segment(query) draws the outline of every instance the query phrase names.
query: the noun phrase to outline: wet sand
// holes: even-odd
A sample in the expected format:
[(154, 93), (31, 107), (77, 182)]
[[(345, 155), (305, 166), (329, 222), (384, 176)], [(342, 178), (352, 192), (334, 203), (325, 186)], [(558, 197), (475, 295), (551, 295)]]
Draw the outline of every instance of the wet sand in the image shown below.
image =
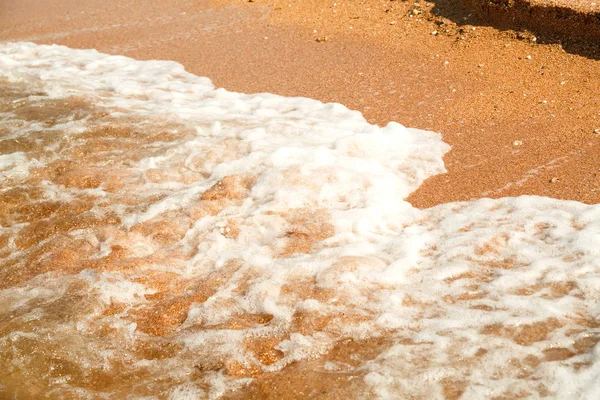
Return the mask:
[[(304, 1), (291, 3), (275, 0), (201, 2), (185, 0), (111, 3), (94, 0), (70, 0), (56, 5), (47, 0), (9, 1), (0, 4), (0, 40), (27, 40), (39, 43), (56, 43), (142, 59), (169, 59), (181, 62), (191, 72), (212, 78), (216, 86), (243, 92), (267, 92), (339, 102), (363, 112), (369, 121), (382, 125), (394, 120), (413, 127), (438, 131), (454, 149), (444, 158), (449, 173), (431, 178), (409, 198), (416, 206), (425, 207), (446, 202), (483, 197), (498, 197), (535, 194), (596, 204), (600, 198), (600, 132), (600, 58), (592, 46), (556, 42), (529, 32), (501, 31), (472, 20), (468, 11), (450, 9), (444, 2), (424, 3), (389, 1), (337, 2)], [(360, 341), (343, 340), (321, 358), (291, 365), (276, 373), (266, 375), (233, 363), (225, 367), (227, 375), (256, 378), (253, 384), (240, 392), (229, 395), (233, 398), (282, 398), (299, 397), (346, 398), (365, 389), (361, 373), (323, 373), (326, 361), (350, 363), (374, 358), (390, 345), (384, 337)], [(186, 286), (169, 276), (154, 276), (152, 281), (166, 298), (136, 316), (140, 331), (162, 338), (178, 326), (193, 301), (201, 301), (205, 297), (177, 297)], [(83, 268), (80, 260), (88, 249), (78, 243), (61, 243), (59, 238), (47, 246), (59, 262), (42, 266), (67, 271), (72, 267)], [(267, 365), (280, 357), (274, 339), (245, 344)], [(327, 321), (301, 314), (296, 317), (294, 330), (305, 333), (321, 330)], [(71, 176), (57, 177), (71, 185), (85, 187), (94, 176), (78, 170)], [(463, 382), (443, 382), (445, 398), (458, 398), (464, 389)], [(28, 247), (40, 242), (55, 225), (34, 225), (37, 235), (28, 236)], [(175, 234), (156, 238), (171, 243), (182, 224), (149, 226), (140, 229), (158, 229)], [(17, 285), (32, 277), (23, 274), (5, 275), (4, 285)], [(125, 269), (119, 254), (97, 269)], [(88, 225), (111, 226), (118, 232), (119, 220), (87, 221)], [(526, 331), (529, 336), (545, 336), (552, 323)], [(143, 343), (138, 352), (160, 354), (172, 351), (166, 346), (146, 349)], [(39, 215), (24, 207), (21, 217), (42, 220), (46, 209), (39, 210)], [(75, 214), (89, 205), (85, 199), (65, 212)], [(206, 296), (205, 288), (218, 287), (217, 283), (202, 281), (198, 296)], [(102, 376), (92, 383), (100, 388), (115, 380)], [(598, 340), (592, 339), (577, 349), (588, 353)], [(499, 326), (490, 328), (490, 335), (522, 334), (505, 332)], [(200, 375), (217, 366), (199, 364), (195, 373)], [(103, 132), (108, 136), (127, 136), (127, 131)], [(568, 281), (563, 292), (557, 289), (557, 298), (572, 290)], [(550, 361), (571, 355), (551, 354), (547, 357)], [(76, 289), (84, 296), (92, 296), (86, 288)], [(71, 110), (86, 106), (76, 103), (67, 105)], [(270, 316), (254, 315), (259, 323)], [(595, 329), (595, 321), (583, 321)], [(55, 312), (73, 307), (65, 304)], [(301, 287), (294, 290), (313, 295)], [(60, 229), (72, 229), (66, 222)], [(129, 390), (124, 382), (120, 390)]]
[(40, 43), (55, 43), (144, 59), (171, 59), (182, 63), (190, 72), (210, 77), (217, 86), (240, 92), (271, 92), (288, 96), (303, 96), (340, 103), (363, 112), (368, 120), (381, 125), (393, 120), (408, 126), (439, 131), (453, 149), (444, 159), (449, 173), (429, 179), (409, 200), (419, 208), (451, 201), (533, 194), (597, 204), (600, 199), (600, 133), (600, 67), (594, 47), (584, 46), (583, 50), (555, 43), (545, 44), (531, 32), (500, 31), (471, 19), (467, 11), (451, 10), (443, 3), (386, 1), (338, 2), (265, 0), (244, 2), (151, 1), (142, 5), (130, 0), (112, 4), (95, 0), (70, 0), (57, 5), (47, 0), (3, 2), (0, 20), (0, 40), (25, 40)]

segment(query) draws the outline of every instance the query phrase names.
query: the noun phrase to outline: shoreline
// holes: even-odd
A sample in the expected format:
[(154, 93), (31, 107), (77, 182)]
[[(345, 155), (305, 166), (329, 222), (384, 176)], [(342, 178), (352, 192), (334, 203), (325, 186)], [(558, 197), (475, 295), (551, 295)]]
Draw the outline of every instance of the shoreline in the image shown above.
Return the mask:
[[(132, 1), (107, 5), (97, 0), (71, 0), (54, 11), (47, 0), (34, 0), (15, 7), (0, 27), (0, 36), (64, 44), (70, 48), (15, 44), (2, 49), (4, 129), (0, 157), (9, 178), (1, 184), (0, 289), (0, 353), (5, 376), (0, 395), (165, 396), (172, 398), (274, 398), (429, 397), (452, 399), (463, 397), (584, 396), (600, 389), (592, 385), (600, 365), (594, 351), (598, 343), (597, 279), (600, 254), (600, 206), (543, 197), (504, 197), (531, 194), (593, 202), (600, 200), (600, 111), (598, 61), (567, 52), (558, 44), (539, 46), (529, 32), (501, 32), (466, 19), (461, 26), (434, 13), (434, 4), (373, 1), (341, 3), (267, 1), (203, 3), (188, 0), (152, 1), (142, 10)], [(177, 60), (191, 73), (209, 77), (218, 89), (172, 62), (144, 62), (137, 59)], [(367, 122), (355, 111), (294, 96), (339, 103), (362, 112)], [(443, 144), (440, 135), (388, 125), (390, 121), (443, 134)], [(445, 170), (427, 181), (407, 199), (420, 210), (402, 200), (427, 177)]]
[(304, 96), (327, 102), (337, 102), (362, 112), (369, 121), (381, 125), (393, 120), (407, 126), (440, 132), (453, 149), (444, 159), (449, 173), (430, 178), (408, 200), (421, 208), (443, 203), (485, 197), (493, 198), (528, 194), (575, 200), (590, 204), (600, 203), (600, 171), (595, 161), (600, 138), (595, 132), (600, 126), (600, 61), (567, 52), (558, 44), (536, 44), (526, 35), (468, 23), (460, 26), (431, 12), (435, 4), (367, 1), (360, 4), (307, 1), (293, 4), (277, 0), (237, 3), (226, 0), (201, 5), (183, 0), (164, 5), (154, 1), (144, 10), (136, 9), (131, 1), (109, 6), (99, 1), (70, 0), (64, 7), (47, 11), (48, 2), (39, 0), (34, 8), (12, 1), (6, 4), (0, 40), (32, 40), (37, 43), (55, 43), (144, 59), (167, 59), (181, 62), (189, 72), (208, 77), (219, 87), (245, 93), (270, 92), (286, 96)]

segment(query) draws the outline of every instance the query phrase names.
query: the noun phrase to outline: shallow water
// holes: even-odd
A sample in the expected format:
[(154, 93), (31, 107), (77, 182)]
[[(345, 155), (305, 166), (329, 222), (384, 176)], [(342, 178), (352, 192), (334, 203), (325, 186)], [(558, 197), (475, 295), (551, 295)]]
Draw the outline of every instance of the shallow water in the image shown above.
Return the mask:
[(187, 74), (178, 63), (135, 60), (62, 47), (21, 43), (0, 45), (0, 388), (2, 396), (66, 398), (305, 398), (597, 398), (599, 394), (600, 207), (540, 197), (473, 200), (419, 211), (403, 200), (429, 176), (444, 172), (442, 156), (449, 149), (437, 134), (405, 128), (393, 123), (383, 128), (368, 124), (359, 113), (336, 104), (266, 94), (246, 95), (215, 89), (208, 79)]

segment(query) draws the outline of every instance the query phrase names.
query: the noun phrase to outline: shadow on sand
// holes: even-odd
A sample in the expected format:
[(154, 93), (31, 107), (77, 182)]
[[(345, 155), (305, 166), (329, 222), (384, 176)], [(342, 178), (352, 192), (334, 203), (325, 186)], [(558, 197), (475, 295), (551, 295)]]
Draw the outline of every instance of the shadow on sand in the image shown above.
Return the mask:
[(466, 24), (491, 26), (501, 30), (530, 31), (536, 38), (537, 43), (548, 44), (553, 43), (560, 44), (565, 51), (593, 59), (600, 60), (600, 12), (580, 12), (570, 8), (554, 6), (543, 6), (533, 5), (527, 0), (429, 0), (436, 5), (430, 12), (435, 16), (447, 18), (460, 26)]

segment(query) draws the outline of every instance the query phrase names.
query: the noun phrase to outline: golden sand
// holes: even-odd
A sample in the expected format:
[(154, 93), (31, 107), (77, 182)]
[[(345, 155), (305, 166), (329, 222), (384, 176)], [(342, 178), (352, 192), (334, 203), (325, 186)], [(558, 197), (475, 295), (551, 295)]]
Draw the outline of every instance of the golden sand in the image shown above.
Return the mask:
[[(362, 112), (372, 122), (383, 124), (395, 120), (408, 126), (438, 131), (454, 149), (444, 158), (449, 173), (429, 179), (409, 200), (421, 208), (455, 200), (535, 194), (596, 204), (600, 199), (600, 133), (600, 62), (592, 56), (566, 52), (560, 45), (534, 42), (530, 33), (504, 32), (471, 23), (468, 16), (459, 27), (452, 19), (437, 15), (434, 3), (372, 0), (344, 2), (262, 0), (250, 2), (149, 1), (144, 8), (134, 1), (69, 0), (61, 2), (8, 0), (0, 5), (0, 40), (24, 40), (86, 48), (143, 59), (171, 59), (183, 63), (190, 72), (210, 77), (217, 86), (241, 92), (267, 92), (339, 102)], [(151, 220), (121, 232), (117, 216), (95, 217), (88, 212), (95, 198), (81, 198), (74, 202), (26, 203), (40, 195), (33, 189), (13, 188), (0, 198), (0, 223), (32, 222), (14, 243), (27, 254), (19, 265), (4, 265), (0, 272), (0, 288), (18, 285), (44, 272), (76, 273), (85, 268), (126, 271), (167, 258), (173, 263), (185, 258), (182, 249), (169, 249), (185, 232), (186, 224), (200, 216), (218, 213), (226, 204), (242, 201), (253, 183), (253, 177), (231, 175), (204, 193), (189, 215), (178, 215), (169, 220)], [(194, 373), (199, 376), (218, 369), (231, 376), (256, 378), (251, 385), (231, 398), (345, 398), (364, 389), (360, 364), (377, 356), (389, 344), (385, 337), (340, 342), (323, 357), (290, 366), (276, 373), (264, 373), (258, 367), (216, 357), (197, 362)], [(156, 274), (144, 282), (158, 291), (147, 297), (148, 305), (129, 314), (149, 339), (130, 351), (148, 359), (166, 358), (184, 351), (165, 339), (181, 325), (192, 303), (201, 302), (240, 269), (240, 263), (232, 262), (203, 281), (182, 281), (170, 273)], [(144, 207), (140, 200), (118, 190), (137, 178), (104, 169), (76, 168), (76, 162), (55, 162), (31, 175), (32, 183), (44, 179), (77, 189), (104, 187), (119, 201), (134, 207)], [(56, 375), (69, 373), (82, 387), (110, 389), (119, 394), (153, 394), (148, 388), (126, 386), (149, 378), (142, 372), (129, 370), (127, 365), (114, 366), (121, 374), (107, 376), (97, 371), (89, 377), (60, 359), (62, 345), (48, 346), (40, 358), (39, 371), (46, 371), (49, 361), (59, 365)], [(281, 249), (282, 256), (305, 252), (332, 234), (327, 214), (315, 209), (283, 216), (290, 225), (287, 246)], [(128, 151), (140, 146), (126, 141), (133, 133), (127, 126), (116, 123), (93, 127), (85, 146), (68, 148), (72, 160), (92, 159), (117, 148)], [(111, 255), (95, 262), (88, 259), (98, 246), (85, 240), (67, 240), (63, 233), (81, 228), (92, 228), (97, 236), (110, 235), (128, 243), (146, 237), (166, 250), (151, 257), (138, 256), (114, 242)], [(482, 333), (510, 338), (523, 346), (545, 339), (550, 331), (561, 327), (557, 320), (519, 327), (487, 325)], [(572, 349), (554, 348), (546, 350), (544, 359), (515, 359), (513, 369), (527, 378), (540, 362), (566, 359), (589, 350), (599, 341), (597, 337), (580, 337)], [(61, 103), (18, 108), (29, 119), (61, 118), (61, 111), (104, 114), (80, 98)], [(267, 367), (283, 356), (275, 347), (279, 337), (247, 338), (242, 345)], [(466, 278), (474, 280), (472, 290), (443, 301), (462, 302), (487, 295), (477, 290), (495, 269), (514, 268), (509, 258)], [(307, 334), (322, 330), (329, 322), (328, 318), (298, 313), (291, 330)], [(270, 322), (270, 314), (235, 315), (224, 328), (235, 330)], [(329, 298), (331, 293), (302, 280), (285, 289), (307, 298)], [(556, 287), (523, 287), (522, 297), (544, 290), (557, 298), (577, 289), (572, 281)], [(37, 151), (33, 141), (50, 139), (33, 135), (29, 144), (0, 139), (0, 151), (9, 153), (13, 149)], [(135, 137), (151, 142), (160, 136), (165, 142), (187, 133), (157, 129)], [(446, 381), (443, 390), (447, 399), (458, 398), (465, 389), (465, 382)], [(69, 318), (71, 304), (53, 304), (53, 319)], [(44, 381), (22, 390), (22, 397), (42, 395)], [(483, 353), (455, 361), (457, 368), (469, 369)], [(79, 307), (86, 307), (86, 287), (72, 287), (73, 296), (80, 296)], [(578, 335), (598, 321), (581, 319), (572, 335)], [(124, 305), (115, 303), (101, 312), (106, 316), (122, 313)], [(10, 377), (9, 387), (37, 372), (32, 370)], [(97, 324), (97, 337), (112, 337), (110, 327)], [(345, 369), (323, 373), (323, 366), (331, 360)], [(481, 249), (482, 255), (501, 245), (501, 236)], [(158, 170), (149, 173), (147, 178), (158, 183), (167, 178)], [(236, 236), (238, 221), (230, 220), (227, 233)], [(364, 316), (348, 314), (339, 318), (358, 323)], [(353, 268), (353, 260), (345, 260), (338, 268)], [(6, 237), (0, 237), (0, 250), (6, 248)], [(167, 387), (174, 382), (158, 382), (156, 387)], [(413, 343), (407, 338), (406, 345), (421, 346), (427, 343)], [(530, 389), (543, 395), (543, 386)], [(415, 301), (410, 307), (428, 308)], [(506, 393), (507, 398), (527, 393)], [(194, 179), (193, 173), (177, 179)], [(196, 329), (217, 329), (199, 325)]]

